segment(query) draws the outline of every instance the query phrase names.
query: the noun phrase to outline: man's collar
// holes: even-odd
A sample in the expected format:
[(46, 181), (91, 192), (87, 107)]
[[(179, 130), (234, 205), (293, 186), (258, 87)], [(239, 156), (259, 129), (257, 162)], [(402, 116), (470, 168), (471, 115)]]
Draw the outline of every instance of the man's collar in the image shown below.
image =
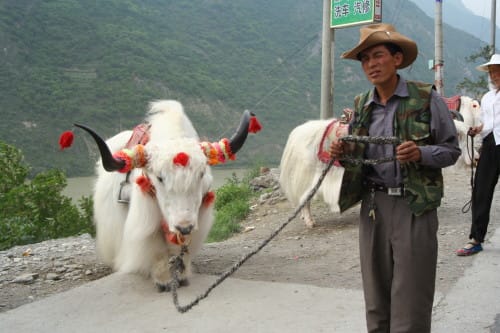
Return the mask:
[[(407, 86), (407, 82), (401, 75), (397, 74), (398, 78), (398, 83), (395, 90), (393, 94), (393, 96), (395, 95), (402, 98), (410, 96), (409, 95)], [(375, 87), (373, 87), (370, 92), (369, 96), (365, 104), (365, 106), (367, 106), (372, 103), (380, 103), (378, 94)]]

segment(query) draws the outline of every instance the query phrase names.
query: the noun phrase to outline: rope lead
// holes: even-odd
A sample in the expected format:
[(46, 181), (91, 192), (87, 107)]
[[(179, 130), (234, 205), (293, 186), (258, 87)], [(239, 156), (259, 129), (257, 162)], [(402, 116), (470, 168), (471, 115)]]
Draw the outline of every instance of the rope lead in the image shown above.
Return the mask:
[[(169, 262), (172, 279), (169, 284), (171, 288), (173, 298), (173, 302), (178, 312), (183, 313), (188, 311), (209, 295), (211, 291), (231, 275), (250, 258), (257, 253), (281, 232), (292, 220), (296, 218), (305, 205), (310, 202), (318, 190), (327, 174), (333, 165), (336, 159), (330, 159), (321, 174), (316, 184), (311, 190), (303, 202), (285, 222), (272, 232), (270, 236), (266, 239), (255, 249), (244, 256), (236, 263), (226, 271), (220, 275), (212, 285), (210, 285), (206, 291), (198, 296), (191, 302), (183, 306), (179, 304), (178, 295), (177, 291), (180, 285), (180, 280), (179, 276), (185, 267), (182, 260), (183, 255), (188, 252), (187, 246), (182, 246), (180, 254), (171, 258)], [(347, 136), (340, 139), (345, 141), (370, 143), (379, 144), (399, 144), (400, 140), (395, 137), (377, 137), (355, 136)], [(378, 164), (380, 160), (368, 160), (352, 159), (350, 162), (370, 164), (374, 161)], [(389, 158), (390, 161), (395, 158)], [(383, 158), (384, 161), (388, 158)]]

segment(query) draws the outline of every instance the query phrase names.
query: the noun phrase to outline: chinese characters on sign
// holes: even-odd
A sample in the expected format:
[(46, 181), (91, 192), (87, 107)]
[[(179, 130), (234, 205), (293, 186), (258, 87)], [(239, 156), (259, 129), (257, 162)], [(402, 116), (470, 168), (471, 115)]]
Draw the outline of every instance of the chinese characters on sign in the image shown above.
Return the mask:
[(331, 0), (331, 28), (338, 28), (374, 22), (381, 22), (382, 10), (382, 0)]

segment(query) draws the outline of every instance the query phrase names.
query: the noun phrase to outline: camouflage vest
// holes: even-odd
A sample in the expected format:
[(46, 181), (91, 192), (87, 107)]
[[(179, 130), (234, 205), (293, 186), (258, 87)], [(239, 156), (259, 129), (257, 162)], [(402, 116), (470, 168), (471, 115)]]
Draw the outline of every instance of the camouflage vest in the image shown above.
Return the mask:
[[(413, 140), (417, 145), (428, 145), (433, 143), (430, 131), (431, 112), (429, 108), (432, 85), (418, 82), (407, 81), (409, 97), (401, 99), (399, 106), (396, 111), (393, 126), (394, 135), (405, 141)], [(413, 213), (418, 216), (429, 210), (437, 208), (440, 204), (443, 193), (443, 180), (440, 168), (431, 168), (412, 162), (401, 165), (401, 171), (405, 188), (405, 197)], [(355, 165), (351, 163), (344, 162), (345, 172), (343, 178), (339, 203), (342, 212), (360, 202), (363, 191), (363, 183), (364, 165)], [(355, 97), (355, 122), (351, 126), (353, 135), (362, 136), (368, 135), (368, 130), (371, 117), (371, 105), (365, 106), (366, 101), (373, 97), (373, 89), (368, 92)], [(353, 157), (363, 158), (364, 154), (365, 144), (355, 143), (350, 145), (350, 150)]]

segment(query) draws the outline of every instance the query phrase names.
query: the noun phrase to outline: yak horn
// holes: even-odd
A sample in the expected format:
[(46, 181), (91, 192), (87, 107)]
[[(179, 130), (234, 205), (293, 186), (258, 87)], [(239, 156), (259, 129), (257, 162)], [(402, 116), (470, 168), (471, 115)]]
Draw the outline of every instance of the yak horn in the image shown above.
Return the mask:
[(242, 116), (239, 126), (237, 130), (229, 140), (229, 144), (232, 152), (234, 155), (242, 147), (247, 137), (249, 129), (250, 118), (255, 115), (248, 110), (245, 110)]
[(103, 139), (94, 131), (86, 126), (74, 123), (74, 125), (84, 130), (90, 134), (94, 139), (99, 149), (102, 160), (102, 165), (106, 171), (114, 171), (121, 170), (125, 166), (126, 162), (120, 159), (114, 158), (109, 148)]
[(464, 119), (461, 113), (457, 111), (453, 110), (450, 110), (451, 114), (452, 114), (452, 118), (459, 121), (464, 122)]

